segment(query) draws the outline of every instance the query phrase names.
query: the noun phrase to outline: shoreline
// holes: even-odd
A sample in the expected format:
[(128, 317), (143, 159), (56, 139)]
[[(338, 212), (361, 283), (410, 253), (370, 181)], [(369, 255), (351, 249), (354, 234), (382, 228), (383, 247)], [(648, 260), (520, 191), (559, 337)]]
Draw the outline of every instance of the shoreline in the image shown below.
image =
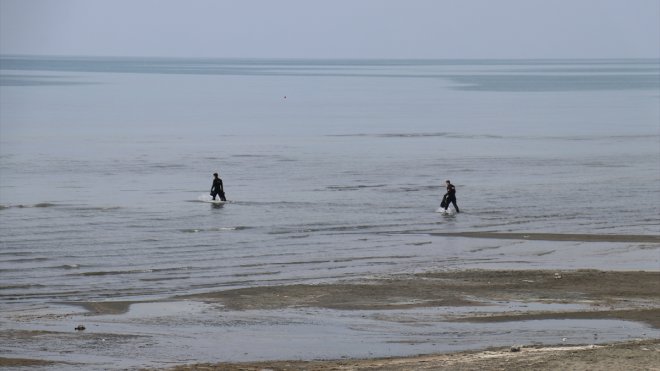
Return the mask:
[(523, 240), (546, 241), (565, 241), (588, 242), (634, 243), (660, 243), (660, 235), (642, 235), (638, 234), (632, 235), (608, 234), (576, 234), (554, 233), (517, 233), (477, 231), (473, 232), (460, 232), (430, 233), (434, 236), (475, 238), (494, 239), (508, 239)]
[[(317, 307), (340, 310), (402, 309), (411, 307), (460, 306), (479, 305), (480, 300), (570, 303), (581, 303), (590, 306), (585, 310), (551, 311), (534, 311), (510, 313), (485, 312), (478, 315), (470, 314), (455, 316), (449, 320), (456, 322), (483, 323), (562, 319), (613, 319), (642, 322), (656, 329), (660, 328), (660, 272), (599, 271), (595, 270), (556, 271), (544, 270), (510, 271), (467, 270), (452, 272), (434, 272), (322, 285), (296, 285), (240, 289), (189, 296), (185, 298), (213, 302), (219, 301), (229, 308), (236, 310), (248, 310), (260, 308)], [(315, 370), (319, 371), (340, 370), (431, 370), (436, 369), (459, 370), (487, 368), (513, 370), (542, 369), (570, 369), (575, 370), (612, 369), (651, 370), (660, 365), (660, 338), (607, 343), (598, 345), (519, 345), (508, 348), (499, 348), (398, 357), (321, 360), (311, 361), (279, 361), (224, 363), (203, 363), (177, 366), (169, 369), (175, 371), (209, 370), (214, 371), (263, 370)]]
[[(306, 360), (200, 363), (177, 365), (169, 367), (141, 367), (140, 370), (187, 371), (261, 371), (265, 370), (280, 371), (304, 370), (311, 371), (364, 370), (396, 371), (405, 369), (410, 371), (445, 370), (463, 371), (484, 369), (513, 371), (570, 369), (576, 371), (605, 370), (658, 370), (660, 363), (660, 339), (636, 340), (597, 345), (562, 345), (532, 346), (518, 345), (485, 349), (481, 350), (417, 355), (401, 357), (388, 357), (329, 360)], [(84, 365), (78, 363), (51, 361), (37, 359), (0, 357), (0, 367), (49, 367), (68, 366), (79, 367)]]
[[(377, 370), (476, 369), (493, 366), (513, 370), (570, 368), (576, 370), (603, 368), (615, 361), (623, 368), (633, 365), (647, 365), (646, 370), (660, 363), (660, 271), (543, 270), (469, 270), (395, 274), (327, 283), (278, 285), (215, 291), (154, 301), (81, 302), (68, 304), (86, 310), (50, 318), (48, 314), (18, 317), (20, 321), (31, 323), (67, 323), (68, 331), (0, 330), (0, 340), (39, 345), (79, 342), (80, 346), (113, 342), (130, 344), (131, 349), (153, 343), (151, 321), (167, 318), (163, 336), (196, 336), (196, 332), (182, 334), (172, 313), (191, 325), (199, 323), (205, 328), (219, 326), (204, 341), (215, 339), (236, 321), (247, 324), (253, 320), (260, 323), (273, 315), (273, 327), (260, 327), (252, 334), (242, 338), (253, 359), (264, 358), (265, 345), (252, 345), (253, 336), (269, 338), (286, 335), (287, 326), (299, 323), (324, 321), (322, 313), (345, 319), (333, 324), (340, 333), (356, 324), (360, 327), (383, 324), (404, 334), (408, 329), (453, 326), (449, 334), (471, 334), (476, 323), (486, 327), (499, 323), (512, 328), (525, 327), (525, 323), (533, 322), (542, 337), (528, 336), (523, 341), (515, 331), (496, 342), (486, 339), (477, 345), (473, 342), (462, 348), (442, 348), (442, 343), (451, 340), (444, 335), (429, 340), (422, 332), (418, 338), (395, 337), (375, 345), (387, 349), (400, 339), (411, 345), (405, 353), (382, 352), (372, 357), (360, 352), (345, 356), (309, 356), (308, 360), (299, 361), (297, 356), (275, 355), (292, 361), (238, 361), (218, 363), (203, 363), (210, 359), (226, 360), (231, 359), (216, 353), (185, 353), (188, 363), (150, 357), (148, 353), (135, 353), (132, 357), (144, 357), (152, 363), (149, 369), (185, 371), (190, 370), (333, 370)], [(601, 332), (600, 325), (584, 321), (589, 337), (576, 335), (566, 344), (561, 343), (561, 333), (554, 328), (558, 320), (611, 320), (619, 328), (628, 321), (645, 324), (624, 327), (629, 329), (613, 337), (603, 333), (596, 340), (591, 334)], [(0, 358), (0, 368), (18, 365), (64, 367), (68, 364), (87, 365), (85, 355), (67, 347), (73, 355), (58, 359), (39, 359), (17, 353), (15, 358)], [(74, 322), (87, 324), (88, 332), (73, 331)], [(515, 352), (501, 346), (503, 339), (520, 350)], [(204, 304), (203, 312), (192, 312), (180, 306), (197, 308)], [(175, 311), (155, 314), (172, 304)], [(374, 336), (360, 331), (350, 336)], [(218, 319), (217, 325), (210, 325), (206, 320)], [(144, 316), (148, 317), (144, 329), (140, 327)], [(396, 354), (390, 358), (382, 354)]]
[[(87, 316), (108, 315), (121, 315), (127, 313), (133, 304), (185, 301), (222, 304), (223, 310), (241, 311), (250, 310), (275, 310), (289, 308), (318, 308), (334, 310), (387, 310), (416, 308), (481, 306), (494, 301), (515, 301), (553, 303), (575, 303), (588, 305), (595, 310), (565, 312), (564, 319), (573, 314), (577, 317), (584, 318), (591, 314), (600, 319), (597, 313), (604, 308), (622, 318), (632, 311), (651, 311), (660, 310), (660, 301), (656, 308), (649, 303), (660, 299), (660, 271), (609, 271), (590, 269), (566, 270), (502, 270), (468, 269), (464, 270), (389, 275), (381, 277), (354, 279), (329, 283), (305, 284), (288, 284), (241, 288), (177, 296), (160, 300), (134, 301), (65, 302), (61, 304), (85, 309)], [(497, 322), (509, 320), (511, 316), (490, 317), (469, 317), (460, 320), (483, 322), (487, 320)], [(660, 317), (656, 322), (650, 318), (644, 321), (660, 329)], [(542, 314), (534, 313), (525, 316), (539, 318)], [(556, 315), (553, 311), (548, 318)]]
[(556, 346), (515, 346), (508, 348), (495, 348), (486, 350), (420, 355), (405, 357), (395, 357), (363, 359), (301, 361), (285, 361), (200, 364), (176, 366), (166, 369), (172, 371), (260, 371), (264, 370), (281, 371), (303, 370), (314, 371), (361, 370), (397, 371), (454, 370), (458, 371), (473, 370), (505, 370), (509, 371), (570, 369), (576, 371), (605, 370), (658, 370), (660, 363), (660, 338), (651, 340), (638, 340), (602, 345)]

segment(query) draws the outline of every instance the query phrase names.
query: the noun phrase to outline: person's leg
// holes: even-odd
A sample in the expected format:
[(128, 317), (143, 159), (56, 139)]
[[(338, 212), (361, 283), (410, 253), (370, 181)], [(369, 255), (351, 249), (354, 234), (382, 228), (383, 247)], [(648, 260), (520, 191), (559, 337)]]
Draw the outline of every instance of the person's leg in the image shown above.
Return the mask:
[(220, 199), (222, 201), (226, 201), (226, 199), (224, 191), (223, 191), (219, 193)]
[(452, 198), (452, 203), (457, 213), (459, 213), (460, 212), (458, 206), (457, 207), (457, 202), (455, 197)]

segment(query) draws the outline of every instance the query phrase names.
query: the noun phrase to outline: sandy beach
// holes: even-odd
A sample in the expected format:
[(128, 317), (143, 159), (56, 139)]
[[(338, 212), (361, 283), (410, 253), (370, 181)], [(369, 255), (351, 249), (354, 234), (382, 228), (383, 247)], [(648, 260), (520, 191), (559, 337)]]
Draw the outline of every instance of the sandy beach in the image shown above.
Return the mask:
[(274, 309), (290, 307), (314, 307), (341, 310), (401, 309), (419, 307), (479, 306), (485, 301), (514, 301), (568, 303), (588, 303), (594, 310), (559, 314), (525, 313), (454, 318), (463, 321), (503, 321), (548, 318), (618, 318), (640, 320), (660, 327), (660, 312), (653, 305), (660, 297), (660, 272), (614, 272), (583, 270), (562, 272), (537, 270), (531, 271), (503, 271), (470, 270), (453, 272), (443, 272), (393, 276), (385, 278), (330, 284), (263, 287), (241, 289), (181, 297), (206, 302), (220, 301), (227, 309), (238, 310), (261, 309)]
[[(660, 328), (660, 272), (580, 270), (566, 271), (544, 270), (466, 270), (462, 271), (405, 274), (324, 284), (306, 285), (297, 284), (247, 288), (176, 297), (175, 301), (204, 303), (213, 307), (221, 317), (226, 312), (275, 311), (288, 309), (320, 308), (347, 313), (363, 312), (387, 321), (424, 326), (429, 319), (406, 315), (405, 310), (420, 308), (446, 308), (442, 321), (457, 323), (509, 323), (513, 325), (529, 321), (604, 319), (644, 323), (649, 329), (649, 333)], [(267, 361), (211, 364), (205, 363), (174, 366), (173, 370), (387, 370), (424, 370), (433, 369), (468, 370), (481, 368), (514, 370), (535, 369), (625, 369), (654, 370), (660, 363), (660, 340), (651, 334), (643, 338), (620, 342), (601, 342), (594, 338), (594, 343), (574, 344), (536, 344), (511, 342), (511, 347), (490, 347), (478, 350), (410, 356), (362, 359), (340, 359), (317, 361)], [(76, 336), (85, 336), (89, 342), (111, 339), (107, 333), (68, 333), (24, 331), (1, 331), (0, 340), (26, 340), (49, 337), (54, 341), (65, 341)], [(122, 317), (135, 302), (77, 303), (87, 312), (83, 317), (90, 321), (99, 316)], [(67, 363), (46, 360), (0, 358), (0, 366), (62, 367)], [(537, 310), (532, 303), (555, 303), (563, 305), (580, 304), (580, 310)], [(487, 302), (509, 303), (520, 302), (530, 304), (513, 310), (488, 309)], [(484, 311), (453, 311), (449, 308), (477, 308), (484, 305)]]
[(426, 355), (412, 357), (359, 360), (324, 361), (312, 361), (308, 362), (298, 361), (249, 363), (233, 364), (203, 364), (174, 367), (175, 371), (217, 371), (221, 370), (232, 371), (247, 371), (270, 370), (276, 371), (295, 370), (321, 371), (332, 370), (381, 370), (386, 371), (409, 370), (531, 370), (574, 370), (578, 371), (595, 370), (660, 370), (660, 340), (649, 340), (613, 344), (602, 346), (575, 346), (503, 348), (477, 352), (463, 352), (450, 354)]
[[(211, 301), (219, 300), (232, 309), (273, 308), (292, 306), (316, 306), (343, 310), (390, 309), (417, 306), (449, 306), (476, 305), (483, 300), (576, 303), (589, 303), (591, 309), (586, 311), (548, 312), (485, 313), (478, 316), (459, 316), (452, 320), (470, 322), (509, 322), (551, 319), (595, 319), (602, 318), (644, 322), (657, 329), (660, 324), (660, 272), (613, 272), (580, 270), (563, 272), (545, 271), (471, 271), (430, 273), (343, 284), (307, 286), (302, 285), (247, 289), (197, 296), (197, 299)], [(493, 369), (521, 370), (528, 369), (564, 369), (583, 370), (606, 369), (652, 370), (660, 368), (660, 339), (602, 345), (568, 346), (515, 346), (484, 351), (382, 359), (300, 362), (270, 362), (210, 365), (206, 364), (176, 367), (175, 370), (258, 370), (262, 369), (283, 370), (395, 370), (404, 369), (413, 370), (448, 369), (452, 370)]]
[(566, 241), (589, 242), (618, 242), (623, 243), (627, 242), (636, 243), (660, 243), (660, 235), (632, 235), (610, 234), (577, 234), (555, 233), (515, 233), (493, 232), (455, 232), (453, 233), (433, 233), (432, 235), (438, 236), (457, 237), (464, 237), (494, 239), (529, 240), (544, 241)]
[[(333, 370), (382, 370), (386, 371), (407, 370), (477, 370), (486, 369), (490, 370), (569, 369), (578, 371), (583, 370), (658, 370), (660, 362), (660, 340), (635, 341), (598, 346), (592, 345), (584, 346), (529, 347), (492, 349), (476, 352), (463, 352), (448, 354), (424, 355), (409, 357), (349, 360), (311, 361), (283, 361), (240, 363), (199, 364), (173, 367), (170, 371), (250, 371), (271, 370), (275, 371), (296, 370), (320, 371)], [(25, 359), (0, 358), (1, 367), (29, 367), (52, 366), (55, 362)]]

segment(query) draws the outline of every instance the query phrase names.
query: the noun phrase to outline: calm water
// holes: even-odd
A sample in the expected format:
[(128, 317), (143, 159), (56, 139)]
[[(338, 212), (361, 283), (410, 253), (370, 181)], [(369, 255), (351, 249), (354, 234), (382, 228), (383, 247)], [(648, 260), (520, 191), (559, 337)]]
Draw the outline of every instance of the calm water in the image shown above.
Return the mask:
[[(121, 59), (2, 57), (0, 87), (0, 308), (11, 309), (80, 300), (134, 300), (244, 286), (321, 280), (423, 269), (443, 269), (460, 265), (461, 256), (441, 239), (428, 243), (430, 232), (495, 231), (618, 234), (658, 234), (660, 222), (660, 81), (658, 60), (512, 61), (338, 61)], [(462, 214), (446, 216), (436, 213), (446, 178), (455, 183)], [(220, 171), (230, 202), (221, 208), (198, 201), (209, 192), (213, 171)]]

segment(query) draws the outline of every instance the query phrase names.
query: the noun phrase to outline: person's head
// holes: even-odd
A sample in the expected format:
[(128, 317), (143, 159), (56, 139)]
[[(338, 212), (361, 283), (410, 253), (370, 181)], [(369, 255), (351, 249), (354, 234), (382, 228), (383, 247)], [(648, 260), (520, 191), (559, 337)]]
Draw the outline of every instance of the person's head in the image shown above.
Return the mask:
[(451, 184), (450, 181), (451, 180), (446, 180), (446, 184)]
[(212, 175), (216, 178), (218, 178), (218, 176), (219, 176), (217, 172)]

